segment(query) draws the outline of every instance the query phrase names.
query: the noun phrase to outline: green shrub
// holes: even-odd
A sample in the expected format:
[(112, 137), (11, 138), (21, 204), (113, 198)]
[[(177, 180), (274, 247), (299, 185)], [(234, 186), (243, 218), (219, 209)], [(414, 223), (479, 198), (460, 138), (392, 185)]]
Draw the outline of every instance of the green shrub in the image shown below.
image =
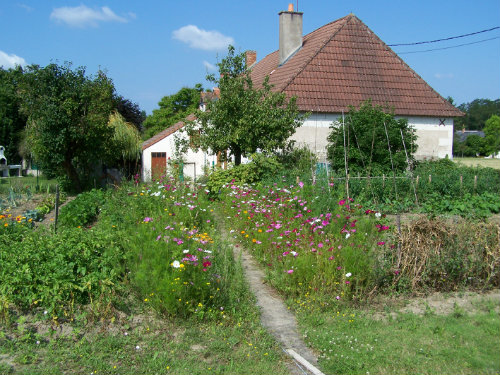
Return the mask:
[(109, 193), (102, 190), (93, 189), (93, 190), (79, 194), (75, 199), (60, 209), (61, 211), (59, 218), (59, 225), (65, 227), (72, 228), (84, 226), (91, 224), (96, 220), (100, 209), (103, 205), (105, 201), (109, 196)]
[(110, 299), (118, 285), (121, 274), (121, 266), (123, 262), (123, 250), (119, 245), (118, 240), (111, 232), (93, 231), (86, 231), (79, 229), (67, 229), (54, 235), (40, 228), (35, 231), (26, 232), (16, 241), (8, 241), (1, 237), (0, 259), (2, 266), (0, 270), (0, 294), (22, 309), (39, 308), (46, 311), (50, 316), (71, 317), (75, 303), (82, 304)]

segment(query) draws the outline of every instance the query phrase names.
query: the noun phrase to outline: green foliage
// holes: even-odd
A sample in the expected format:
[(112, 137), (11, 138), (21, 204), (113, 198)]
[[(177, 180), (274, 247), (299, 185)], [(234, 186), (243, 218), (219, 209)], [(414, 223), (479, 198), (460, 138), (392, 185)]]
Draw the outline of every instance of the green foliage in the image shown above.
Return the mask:
[(23, 71), (20, 67), (13, 69), (5, 70), (0, 66), (0, 145), (5, 147), (5, 155), (9, 164), (16, 164), (20, 163), (21, 159), (19, 148), (21, 140), (21, 135), (26, 123), (26, 116), (20, 113), (19, 109), (21, 104), (21, 100), (17, 93), (19, 82), (22, 78)]
[(496, 115), (492, 115), (486, 122), (484, 129), (485, 137), (484, 141), (485, 145), (485, 154), (489, 155), (497, 153), (500, 151), (500, 116)]
[(39, 228), (35, 231), (26, 232), (22, 235), (0, 233), (0, 257), (2, 265), (0, 269), (0, 295), (4, 296), (12, 303), (24, 309), (39, 308), (48, 312), (48, 317), (71, 317), (74, 312), (75, 304), (84, 304), (104, 298), (109, 302), (118, 285), (119, 277), (119, 266), (122, 261), (122, 252), (117, 240), (112, 234), (76, 229), (62, 231), (55, 236)]
[(471, 102), (462, 104), (457, 108), (465, 113), (465, 116), (456, 118), (454, 120), (455, 128), (461, 130), (461, 129), (472, 130), (483, 130), (486, 122), (492, 115), (500, 116), (500, 99), (493, 100), (485, 99), (476, 99)]
[(133, 161), (137, 162), (140, 159), (142, 142), (139, 132), (134, 125), (126, 121), (122, 115), (116, 111), (110, 115), (108, 124), (113, 130), (113, 135), (107, 150), (108, 155), (107, 159), (112, 163), (117, 163), (123, 166), (128, 161)]
[(43, 68), (35, 65), (27, 67), (21, 88), (22, 105), (23, 111), (28, 117), (28, 125), (26, 131), (28, 148), (42, 171), (55, 176), (66, 177), (77, 192), (82, 190), (84, 180), (90, 176), (94, 166), (99, 162), (107, 144), (113, 133), (113, 129), (106, 124), (112, 109), (114, 88), (112, 82), (103, 72), (99, 71), (95, 77), (87, 77), (83, 67), (72, 70), (70, 64), (63, 65), (50, 64)]
[(101, 208), (110, 194), (102, 190), (91, 189), (93, 190), (86, 192), (80, 194), (72, 201), (61, 208), (58, 225), (69, 228), (83, 227), (92, 224), (97, 218)]
[(126, 99), (122, 96), (115, 95), (113, 99), (114, 105), (115, 110), (123, 117), (125, 121), (132, 124), (136, 128), (138, 132), (142, 132), (143, 127), (142, 125), (146, 117), (145, 111), (141, 110), (138, 104), (130, 101), (129, 99)]
[(195, 112), (199, 106), (200, 98), (200, 94), (203, 89), (200, 83), (193, 88), (183, 87), (175, 94), (163, 97), (158, 104), (160, 108), (153, 110), (153, 113), (146, 118), (143, 124), (144, 130), (143, 139), (148, 139), (179, 121), (183, 120), (190, 114)]
[[(219, 76), (211, 75), (207, 76), (207, 80), (218, 86), (220, 90), (220, 96), (218, 100), (207, 103), (207, 110), (203, 112), (198, 110), (197, 117), (201, 125), (199, 141), (199, 146), (204, 150), (209, 149), (215, 153), (229, 151), (234, 156), (236, 165), (241, 164), (241, 157), (249, 155), (259, 150), (265, 153), (273, 153), (285, 147), (288, 139), (302, 123), (303, 117), (299, 113), (295, 98), (287, 99), (284, 93), (273, 92), (267, 78), (259, 89), (254, 87), (250, 74), (246, 67), (245, 54), (235, 54), (235, 48), (229, 45), (228, 54), (218, 65)], [(191, 127), (188, 131), (196, 130)]]
[(251, 154), (251, 160), (249, 163), (237, 165), (225, 170), (219, 168), (211, 172), (208, 179), (207, 186), (212, 195), (218, 194), (223, 186), (231, 183), (244, 184), (257, 182), (267, 178), (275, 178), (277, 174), (283, 172), (283, 166), (278, 162), (276, 157), (266, 156), (260, 153)]
[(348, 173), (359, 172), (371, 176), (393, 171), (403, 171), (412, 167), (415, 161), (413, 155), (417, 148), (415, 131), (408, 124), (407, 119), (400, 119), (396, 120), (393, 114), (379, 106), (373, 106), (370, 100), (360, 105), (358, 110), (351, 106), (343, 124), (339, 122), (332, 125), (332, 130), (328, 138), (328, 159), (334, 171), (345, 171), (345, 158), (347, 158)]

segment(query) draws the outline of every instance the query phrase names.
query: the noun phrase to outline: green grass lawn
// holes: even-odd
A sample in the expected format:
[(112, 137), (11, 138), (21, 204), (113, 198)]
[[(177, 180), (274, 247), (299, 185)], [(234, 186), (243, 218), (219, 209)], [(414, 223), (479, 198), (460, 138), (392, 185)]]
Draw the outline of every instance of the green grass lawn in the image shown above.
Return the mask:
[(259, 321), (257, 311), (248, 311), (245, 317), (236, 321), (204, 322), (194, 319), (190, 320), (159, 318), (150, 310), (145, 310), (137, 314), (131, 314), (122, 321), (108, 324), (65, 324), (51, 331), (47, 325), (44, 335), (33, 331), (37, 326), (40, 333), (40, 319), (30, 324), (26, 323), (23, 317), (17, 318), (9, 328), (0, 328), (0, 374), (24, 374), (28, 375), (43, 374), (51, 375), (60, 374), (206, 374), (287, 374), (284, 355), (274, 339), (262, 328)]
[(498, 169), (500, 169), (500, 159), (487, 159), (479, 157), (478, 158), (470, 157), (466, 157), (462, 158), (458, 157), (454, 157), (453, 160), (456, 163), (461, 164), (465, 166), (469, 166), (476, 167), (476, 166), (487, 167)]
[(457, 308), (454, 313), (447, 315), (437, 315), (429, 311), (421, 315), (410, 313), (400, 313), (386, 314), (376, 314), (367, 310), (354, 309), (347, 311), (300, 314), (299, 321), (304, 332), (305, 340), (320, 353), (319, 364), (325, 374), (489, 374), (497, 374), (500, 370), (500, 357), (497, 352), (500, 345), (500, 317), (491, 303), (479, 311), (470, 314)]

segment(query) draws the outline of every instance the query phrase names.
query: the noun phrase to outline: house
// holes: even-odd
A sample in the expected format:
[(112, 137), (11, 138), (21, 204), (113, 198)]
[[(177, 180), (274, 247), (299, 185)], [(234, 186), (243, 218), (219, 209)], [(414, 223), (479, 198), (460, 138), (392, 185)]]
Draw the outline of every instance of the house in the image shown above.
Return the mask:
[[(285, 93), (289, 97), (296, 96), (299, 110), (311, 114), (291, 138), (299, 146), (306, 146), (317, 154), (320, 162), (326, 162), (327, 139), (331, 125), (342, 120), (342, 114), (347, 113), (351, 105), (357, 107), (364, 101), (370, 99), (374, 105), (392, 107), (397, 118), (407, 118), (409, 123), (416, 130), (418, 148), (415, 154), (416, 159), (452, 157), (453, 133), (453, 118), (464, 114), (435, 91), (357, 17), (351, 14), (325, 25), (306, 35), (302, 36), (302, 23), (303, 13), (294, 11), (291, 3), (288, 11), (279, 12), (279, 49), (257, 62), (256, 51), (246, 51), (246, 62), (255, 86), (260, 86), (267, 75), (274, 90)], [(157, 171), (165, 168), (168, 158), (174, 151), (174, 133), (185, 125), (180, 122), (143, 143), (143, 178), (148, 179)], [(199, 176), (205, 166), (214, 166), (218, 158), (205, 153), (188, 151), (184, 170), (187, 175)], [(202, 98), (201, 110), (205, 101), (217, 99), (217, 94), (209, 96)]]
[[(189, 122), (196, 120), (195, 114), (190, 114), (184, 121), (180, 121), (145, 141), (142, 146), (142, 180), (147, 181), (165, 174), (170, 160), (174, 160), (176, 153), (176, 137), (187, 137), (187, 135), (179, 131)], [(215, 163), (215, 157), (202, 151), (195, 152), (190, 149), (183, 156), (183, 174), (191, 178), (195, 179), (204, 173), (204, 168)]]
[[(310, 112), (310, 116), (291, 138), (300, 146), (306, 146), (319, 156), (320, 162), (326, 160), (327, 137), (332, 124), (342, 119), (342, 113), (346, 113), (350, 105), (357, 107), (365, 100), (371, 99), (373, 104), (392, 107), (397, 118), (406, 118), (416, 131), (418, 148), (415, 154), (416, 159), (452, 157), (453, 131), (453, 117), (464, 115), (435, 91), (357, 17), (351, 14), (325, 25), (306, 35), (302, 36), (302, 23), (303, 13), (294, 11), (291, 3), (288, 11), (279, 12), (279, 49), (251, 66), (251, 76), (254, 84), (259, 85), (266, 76), (270, 77), (269, 83), (274, 86), (274, 90), (285, 93), (289, 97), (296, 96), (299, 111)], [(255, 61), (256, 57), (253, 52), (246, 58)]]

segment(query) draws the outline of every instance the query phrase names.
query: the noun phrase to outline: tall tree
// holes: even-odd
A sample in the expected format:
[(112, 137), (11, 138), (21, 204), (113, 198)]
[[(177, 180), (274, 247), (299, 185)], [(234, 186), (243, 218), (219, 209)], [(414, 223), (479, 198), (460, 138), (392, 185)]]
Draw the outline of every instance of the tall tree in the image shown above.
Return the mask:
[(70, 63), (60, 66), (52, 63), (43, 68), (36, 65), (27, 67), (20, 94), (23, 99), (22, 109), (28, 118), (27, 133), (27, 143), (35, 160), (42, 170), (63, 179), (67, 177), (75, 191), (82, 191), (82, 178), (90, 175), (93, 168), (101, 160), (106, 144), (112, 137), (113, 129), (107, 124), (113, 105), (114, 86), (109, 78), (100, 70), (95, 76), (88, 77), (83, 66), (73, 70)]
[(22, 68), (18, 67), (14, 69), (5, 70), (0, 67), (0, 144), (6, 148), (5, 155), (9, 164), (15, 164), (21, 162), (21, 157), (19, 153), (19, 147), (21, 138), (21, 134), (26, 124), (26, 117), (19, 112), (21, 100), (17, 93), (19, 82), (21, 81), (23, 74)]
[(114, 105), (115, 110), (122, 116), (125, 121), (135, 126), (136, 129), (140, 132), (142, 132), (142, 125), (146, 117), (145, 111), (141, 110), (138, 104), (131, 101), (127, 99), (120, 95), (115, 95), (113, 99)]
[(178, 92), (172, 95), (164, 96), (158, 104), (160, 108), (153, 110), (152, 114), (146, 118), (143, 124), (144, 130), (143, 138), (148, 139), (179, 121), (183, 120), (190, 114), (195, 112), (199, 105), (201, 92), (203, 89), (200, 83), (193, 88), (185, 87), (181, 88)]
[(471, 102), (462, 104), (457, 108), (465, 113), (465, 116), (456, 118), (454, 119), (455, 129), (459, 130), (463, 129), (470, 130), (482, 130), (484, 127), (486, 122), (492, 115), (496, 115), (500, 116), (500, 99), (493, 100), (487, 99), (476, 99)]
[(485, 145), (485, 155), (497, 154), (500, 150), (500, 116), (492, 115), (486, 122), (484, 129), (485, 137), (484, 141)]
[(201, 125), (199, 141), (201, 148), (210, 150), (216, 153), (228, 150), (234, 156), (235, 164), (239, 166), (242, 157), (260, 150), (264, 152), (274, 152), (285, 147), (289, 138), (302, 123), (304, 117), (299, 113), (295, 98), (287, 99), (284, 93), (273, 92), (267, 78), (259, 89), (255, 87), (250, 77), (250, 73), (246, 68), (245, 54), (236, 54), (233, 46), (229, 46), (227, 55), (218, 65), (219, 75), (208, 75), (207, 80), (217, 85), (220, 90), (220, 99), (207, 103), (206, 112), (198, 111), (197, 116)]
[(409, 126), (407, 119), (396, 119), (391, 111), (378, 106), (373, 106), (370, 100), (360, 105), (358, 110), (351, 106), (348, 113), (345, 117), (344, 123), (338, 122), (332, 125), (332, 130), (328, 138), (329, 143), (327, 151), (329, 160), (334, 170), (344, 171), (347, 163), (348, 172), (359, 172), (374, 175), (393, 171), (402, 171), (413, 165), (415, 159), (413, 155), (417, 148), (415, 130)]

